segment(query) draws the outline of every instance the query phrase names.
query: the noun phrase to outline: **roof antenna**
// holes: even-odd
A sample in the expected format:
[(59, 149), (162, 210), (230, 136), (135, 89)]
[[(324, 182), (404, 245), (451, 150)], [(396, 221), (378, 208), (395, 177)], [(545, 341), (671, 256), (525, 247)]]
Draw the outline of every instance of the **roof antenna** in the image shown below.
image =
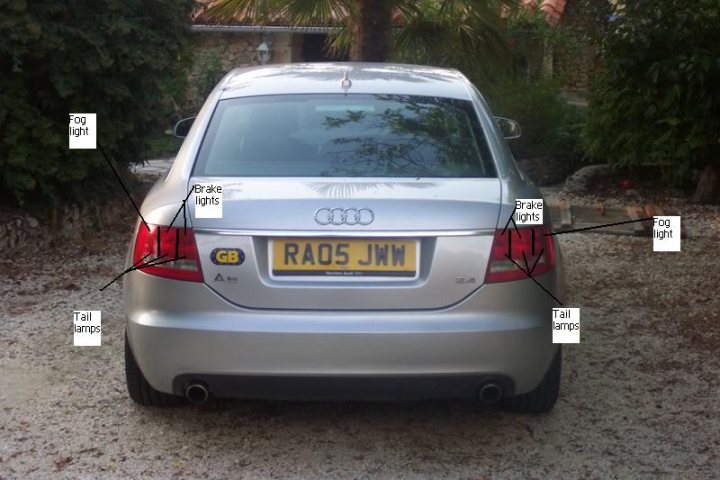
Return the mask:
[(341, 87), (344, 89), (348, 89), (351, 87), (352, 83), (350, 79), (348, 77), (348, 73), (347, 69), (344, 73), (343, 78), (341, 82)]

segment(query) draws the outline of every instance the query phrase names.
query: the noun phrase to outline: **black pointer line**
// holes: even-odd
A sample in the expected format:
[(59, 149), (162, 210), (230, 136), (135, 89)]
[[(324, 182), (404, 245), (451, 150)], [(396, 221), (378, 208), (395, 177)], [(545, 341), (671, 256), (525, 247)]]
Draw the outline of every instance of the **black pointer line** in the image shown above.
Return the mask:
[(516, 223), (514, 219), (514, 215), (517, 209), (517, 204), (515, 204), (515, 206), (508, 220), (502, 233), (503, 234), (504, 234), (508, 227), (510, 222), (512, 222), (513, 226), (514, 229), (517, 234), (519, 239), (522, 239), (521, 234)]
[(571, 230), (549, 233), (543, 235), (547, 236), (552, 236), (566, 233), (570, 233), (595, 229), (625, 224), (641, 222), (651, 220), (654, 218), (652, 217), (643, 218), (639, 219), (613, 223), (605, 224), (591, 227), (587, 227)]
[(511, 257), (507, 256), (508, 259), (514, 264), (534, 282), (541, 288), (556, 301), (559, 305), (563, 306), (563, 303), (561, 302), (548, 290), (533, 277), (524, 270), (523, 269), (520, 265), (515, 262)]
[(141, 214), (139, 209), (122, 180), (119, 174), (113, 166), (109, 158), (99, 143), (96, 144), (113, 172), (118, 180), (121, 186), (130, 200), (132, 204), (148, 231), (151, 229)]
[[(520, 240), (521, 238), (520, 232), (513, 218), (515, 212), (517, 208), (517, 204), (513, 210), (501, 234), (502, 235), (507, 234), (507, 229), (511, 221), (513, 223), (514, 229), (517, 233)], [(507, 255), (512, 255), (512, 231), (508, 233), (508, 250)]]
[(535, 228), (531, 229), (531, 255), (534, 256), (535, 254)]
[(100, 289), (100, 291), (103, 291), (116, 281), (119, 279), (129, 271), (123, 271), (117, 276), (107, 284)]
[(514, 218), (511, 217), (511, 220), (513, 224), (514, 229), (520, 239), (522, 238), (521, 235), (519, 228), (518, 228), (516, 223), (514, 219)]
[(177, 229), (174, 231), (176, 232), (175, 239), (175, 256), (178, 257), (179, 253), (179, 230)]
[(185, 221), (185, 215), (184, 211), (186, 203), (193, 191), (194, 185), (190, 190), (190, 191), (186, 197), (183, 201), (180, 208), (178, 210), (170, 223), (166, 229), (166, 231), (170, 231), (169, 230), (172, 226), (174, 222), (177, 218), (180, 213), (181, 209), (183, 212), (183, 217)]
[(183, 215), (183, 234), (186, 234), (187, 232), (187, 225), (186, 210), (186, 206), (184, 203), (182, 207)]
[(140, 268), (143, 268), (154, 265), (154, 262), (156, 262), (161, 259), (166, 257), (168, 255), (166, 254), (163, 255), (155, 258), (141, 265), (132, 267), (131, 270), (136, 270)]
[(522, 251), (523, 261), (524, 259), (525, 268), (527, 272), (532, 273), (528, 264), (526, 256), (524, 251)]
[(145, 260), (147, 257), (151, 255), (151, 252), (150, 252), (132, 265), (132, 266), (125, 270), (125, 272), (128, 272), (132, 270), (132, 268), (136, 266)]
[(512, 233), (511, 231), (508, 235), (508, 251), (507, 255), (512, 255)]
[(507, 222), (506, 223), (505, 227), (503, 230), (502, 234), (504, 234), (508, 227), (510, 222), (513, 218), (515, 211), (516, 213), (517, 206), (516, 204)]
[(169, 231), (173, 224), (176, 219), (180, 213), (180, 212), (184, 207), (184, 200), (183, 203), (176, 213), (169, 225), (167, 226), (166, 231), (166, 232)]
[(153, 261), (155, 263), (144, 264), (135, 268), (137, 270), (139, 270), (145, 268), (159, 265), (163, 264), (186, 258), (184, 255), (183, 257), (179, 257), (166, 260), (161, 262), (157, 262)]
[(529, 269), (529, 273), (532, 274), (544, 252), (544, 248), (543, 248), (538, 255), (531, 269)]
[(130, 267), (121, 273), (106, 285), (99, 290), (102, 291), (108, 287), (113, 283), (119, 279), (125, 274), (130, 272), (137, 265), (150, 255), (150, 253), (146, 254), (146, 255), (136, 262)]
[(132, 271), (137, 270), (170, 262), (186, 258), (185, 256), (173, 258), (165, 261), (158, 262), (158, 260), (165, 257), (166, 255), (156, 258), (152, 260), (141, 265), (137, 265), (141, 262), (151, 254), (149, 253), (146, 255), (116, 277), (110, 282), (106, 285), (100, 289), (100, 292), (104, 290), (124, 275)]

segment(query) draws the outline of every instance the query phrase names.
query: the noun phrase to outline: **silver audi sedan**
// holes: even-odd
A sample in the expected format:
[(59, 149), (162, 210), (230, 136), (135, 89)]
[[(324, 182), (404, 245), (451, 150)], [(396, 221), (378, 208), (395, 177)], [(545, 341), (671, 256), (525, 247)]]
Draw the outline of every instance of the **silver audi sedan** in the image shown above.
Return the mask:
[(388, 64), (339, 63), (275, 65), (233, 70), (217, 85), (192, 123), (171, 170), (151, 190), (143, 203), (128, 255), (124, 291), (127, 320), (125, 359), (129, 396), (140, 405), (171, 406), (183, 398), (200, 404), (210, 397), (379, 400), (445, 398), (471, 398), (521, 412), (545, 412), (553, 408), (560, 388), (561, 350), (552, 340), (552, 310), (564, 297), (560, 254), (547, 217), (542, 224), (526, 225), (514, 220), (517, 199), (542, 199), (538, 190), (519, 172), (504, 138), (516, 124), (493, 117), (478, 90), (458, 71), (430, 67)]

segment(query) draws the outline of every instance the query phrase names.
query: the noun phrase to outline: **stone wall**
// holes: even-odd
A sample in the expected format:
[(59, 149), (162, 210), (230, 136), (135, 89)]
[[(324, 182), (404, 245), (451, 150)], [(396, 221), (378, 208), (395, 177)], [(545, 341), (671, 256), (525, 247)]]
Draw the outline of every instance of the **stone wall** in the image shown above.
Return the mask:
[[(7, 258), (11, 256), (29, 243), (38, 248), (58, 245), (64, 242), (73, 241), (78, 242), (82, 240), (83, 234), (90, 230), (97, 231), (107, 227), (112, 228), (117, 226), (118, 222), (125, 222), (127, 218), (132, 219), (136, 214), (131, 204), (125, 195), (119, 193), (115, 198), (93, 204), (77, 205), (68, 205), (54, 208), (14, 209), (0, 206), (0, 258)], [(140, 203), (156, 180), (156, 176), (140, 176), (132, 188), (133, 198)]]
[(120, 215), (127, 214), (128, 207), (126, 198), (102, 204), (81, 207), (75, 206), (64, 207), (40, 213), (30, 213), (25, 211), (4, 209), (0, 210), (0, 258), (8, 257), (21, 248), (29, 243), (39, 248), (50, 245), (56, 245), (60, 242), (81, 240), (83, 232), (87, 229), (98, 230)]
[[(194, 32), (193, 41), (193, 63), (190, 74), (188, 90), (185, 101), (191, 110), (199, 108), (205, 96), (223, 75), (234, 68), (259, 64), (256, 50), (266, 37), (258, 33), (224, 33), (209, 31)], [(302, 46), (303, 34), (276, 33), (267, 37), (272, 43), (272, 55), (269, 63), (286, 63), (302, 61)]]
[(580, 0), (568, 0), (565, 7), (560, 23), (568, 38), (564, 45), (555, 48), (552, 67), (553, 75), (562, 79), (566, 90), (576, 92), (582, 92), (587, 90), (592, 73), (596, 70), (598, 62), (598, 55), (589, 38), (589, 32), (593, 30), (592, 20), (583, 12)]
[(206, 32), (195, 32), (192, 38), (193, 44), (193, 63), (190, 71), (188, 87), (185, 98), (185, 108), (189, 110), (188, 114), (193, 114), (192, 110), (198, 110), (207, 95), (223, 75), (234, 68), (256, 64), (256, 48), (262, 41), (262, 35)]
[(192, 37), (195, 62), (192, 74), (197, 75), (198, 61), (211, 52), (218, 55), (221, 61), (223, 68), (227, 71), (236, 67), (256, 64), (256, 48), (262, 41), (262, 35), (258, 34), (247, 34), (204, 32), (195, 32)]

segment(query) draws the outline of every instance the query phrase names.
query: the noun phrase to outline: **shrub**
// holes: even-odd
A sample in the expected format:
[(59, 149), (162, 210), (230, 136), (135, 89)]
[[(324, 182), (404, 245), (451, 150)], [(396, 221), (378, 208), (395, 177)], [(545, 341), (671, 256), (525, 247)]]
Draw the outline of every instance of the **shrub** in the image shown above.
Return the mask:
[[(523, 158), (551, 155), (573, 164), (567, 168), (572, 169), (583, 156), (582, 135), (584, 120), (583, 111), (569, 105), (561, 95), (560, 80), (547, 79), (543, 66), (543, 58), (548, 50), (561, 46), (567, 51), (578, 50), (572, 39), (562, 28), (548, 24), (546, 14), (537, 7), (543, 2), (537, 1), (533, 4), (505, 10), (503, 23), (494, 29), (487, 29), (487, 9), (493, 6), (476, 3), (477, 12), (472, 16), (460, 1), (455, 9), (438, 9), (438, 5), (430, 2), (419, 19), (398, 35), (394, 60), (411, 63), (424, 63), (457, 68), (478, 86), (496, 115), (512, 118), (521, 124), (522, 137), (509, 143), (516, 157)], [(515, 6), (518, 2), (503, 2)]]
[(669, 182), (678, 183), (688, 179), (693, 168), (720, 160), (720, 30), (720, 3), (716, 0), (698, 0), (692, 3), (681, 0), (636, 0), (622, 3), (614, 16), (603, 42), (604, 67), (591, 86), (590, 111), (586, 132), (587, 148), (592, 156), (619, 166), (647, 166), (659, 169)]
[(189, 34), (191, 0), (99, 0), (91, 2), (58, 2), (51, 0), (5, 2), (0, 12), (3, 39), (0, 43), (0, 200), (18, 203), (78, 199), (80, 193), (102, 189), (101, 185), (112, 173), (97, 150), (68, 150), (68, 113), (97, 113), (98, 141), (121, 167), (140, 160), (144, 142), (144, 133), (159, 123), (159, 118), (167, 113), (169, 104), (163, 90), (184, 66), (184, 54)]
[(559, 157), (574, 167), (578, 165), (583, 156), (582, 139), (582, 132), (584, 124), (584, 110), (568, 104), (561, 91), (557, 82), (550, 80), (509, 79), (494, 85), (490, 85), (485, 88), (486, 97), (495, 115), (512, 118), (520, 123), (522, 134), (520, 138), (512, 141), (509, 144), (515, 156), (521, 158), (549, 155)]
[(196, 53), (195, 59), (194, 76), (192, 84), (191, 101), (186, 109), (189, 115), (193, 115), (199, 110), (206, 99), (217, 84), (227, 72), (222, 62), (222, 54), (220, 48), (209, 48)]

